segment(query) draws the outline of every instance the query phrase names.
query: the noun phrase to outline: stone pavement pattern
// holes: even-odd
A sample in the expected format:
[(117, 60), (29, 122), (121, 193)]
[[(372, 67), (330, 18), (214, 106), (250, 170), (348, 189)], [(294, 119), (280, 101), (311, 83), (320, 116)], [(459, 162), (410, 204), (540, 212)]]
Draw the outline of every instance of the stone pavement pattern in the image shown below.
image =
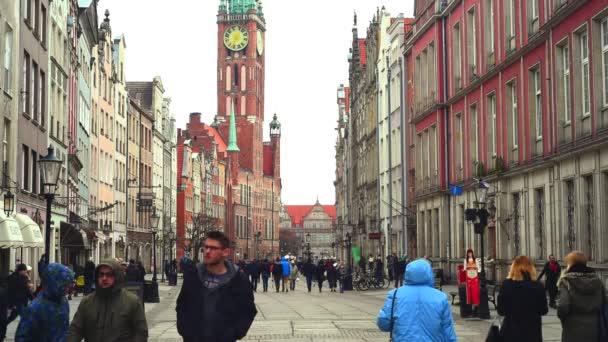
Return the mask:
[[(376, 317), (383, 304), (388, 290), (362, 292), (352, 291), (341, 294), (324, 291), (320, 294), (315, 287), (310, 295), (303, 288), (303, 282), (299, 281), (295, 292), (283, 293), (256, 293), (255, 298), (258, 314), (248, 334), (244, 341), (266, 341), (313, 342), (346, 341), (352, 342), (373, 341), (388, 341), (388, 334), (380, 332), (376, 326)], [(171, 287), (161, 283), (159, 287), (161, 303), (146, 303), (145, 308), (149, 329), (150, 341), (182, 341), (176, 329), (175, 302), (181, 286)], [(465, 342), (483, 342), (491, 322), (475, 319), (461, 319), (458, 315), (458, 306), (452, 306), (458, 340)], [(561, 327), (555, 311), (551, 309), (548, 315), (543, 318), (543, 335), (545, 341), (561, 341)], [(82, 297), (78, 297), (70, 301), (70, 315), (74, 315)], [(7, 342), (13, 340), (17, 325), (17, 320), (9, 326)], [(444, 292), (454, 291), (454, 287), (446, 286)], [(492, 311), (491, 315), (495, 318), (496, 312)]]

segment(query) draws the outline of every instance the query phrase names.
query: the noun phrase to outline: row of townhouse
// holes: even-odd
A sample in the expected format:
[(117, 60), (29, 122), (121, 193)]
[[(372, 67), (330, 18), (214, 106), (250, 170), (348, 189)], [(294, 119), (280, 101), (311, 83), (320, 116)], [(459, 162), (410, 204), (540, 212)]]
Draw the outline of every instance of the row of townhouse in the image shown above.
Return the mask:
[[(551, 254), (561, 258), (571, 250), (582, 250), (589, 256), (591, 265), (606, 277), (608, 273), (608, 162), (608, 11), (608, 5), (602, 1), (477, 0), (425, 1), (415, 1), (413, 19), (394, 55), (389, 56), (389, 64), (396, 63), (402, 74), (391, 94), (400, 99), (400, 116), (404, 123), (402, 153), (397, 157), (405, 166), (403, 213), (409, 221), (402, 229), (407, 232), (403, 251), (412, 256), (426, 256), (452, 276), (469, 246), (478, 252), (483, 242), (489, 263), (488, 278), (499, 280), (505, 278), (512, 257), (522, 254), (531, 256), (538, 266)], [(475, 206), (474, 188), (479, 177), (490, 184), (487, 206), (495, 209), (482, 242), (465, 220), (463, 211)], [(463, 189), (462, 195), (450, 195), (450, 185)], [(355, 119), (354, 107), (348, 115), (349, 126)], [(355, 217), (347, 201), (347, 217)], [(359, 100), (351, 95), (350, 103)]]
[[(50, 146), (63, 164), (51, 211), (51, 261), (82, 266), (89, 257), (96, 262), (108, 257), (139, 258), (149, 267), (151, 261), (152, 237), (147, 221), (146, 204), (152, 204), (163, 217), (159, 229), (167, 230), (175, 225), (176, 196), (165, 191), (156, 191), (154, 183), (170, 189), (175, 178), (175, 120), (169, 111), (169, 98), (146, 96), (131, 90), (125, 76), (126, 41), (124, 35), (113, 37), (108, 10), (101, 18), (96, 1), (8, 0), (0, 3), (0, 63), (2, 70), (0, 77), (0, 106), (4, 118), (0, 120), (2, 171), (1, 190), (5, 198), (5, 207), (0, 217), (0, 271), (3, 276), (20, 261), (34, 266), (43, 254), (47, 212), (38, 161), (47, 155)], [(159, 103), (158, 113), (145, 106), (150, 98)], [(152, 140), (161, 135), (161, 151), (154, 150)], [(168, 170), (159, 172), (160, 179), (153, 179), (153, 169), (159, 166)], [(141, 200), (141, 194), (153, 192), (152, 202)], [(155, 162), (152, 154), (168, 153), (168, 157)], [(158, 77), (151, 84), (162, 84)], [(14, 196), (14, 204), (6, 200)], [(34, 278), (39, 277), (34, 267)]]

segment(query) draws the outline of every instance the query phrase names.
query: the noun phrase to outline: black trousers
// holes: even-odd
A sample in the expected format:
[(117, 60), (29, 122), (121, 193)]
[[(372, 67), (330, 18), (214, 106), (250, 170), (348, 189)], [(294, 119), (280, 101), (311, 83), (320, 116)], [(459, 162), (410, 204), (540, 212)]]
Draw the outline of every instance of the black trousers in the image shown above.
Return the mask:
[(257, 277), (252, 276), (251, 280), (252, 286), (255, 292), (256, 291), (257, 293), (257, 289), (259, 278), (259, 276)]
[(313, 280), (312, 276), (306, 276), (306, 280), (308, 291), (309, 292), (311, 292), (312, 284), (312, 280)]
[(275, 284), (276, 292), (279, 292), (280, 288), (281, 281), (282, 277), (281, 275), (273, 275), (273, 277)]
[(395, 288), (397, 288), (403, 285), (403, 274), (395, 274)]
[(555, 304), (556, 297), (558, 292), (558, 289), (555, 283), (550, 283), (546, 285), (546, 289), (549, 294), (550, 302), (550, 304)]

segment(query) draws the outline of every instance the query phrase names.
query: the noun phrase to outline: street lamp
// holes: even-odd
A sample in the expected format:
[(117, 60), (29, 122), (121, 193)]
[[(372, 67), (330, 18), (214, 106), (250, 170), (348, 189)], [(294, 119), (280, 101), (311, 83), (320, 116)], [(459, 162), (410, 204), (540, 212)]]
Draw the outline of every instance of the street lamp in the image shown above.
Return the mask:
[(154, 262), (153, 264), (154, 268), (152, 281), (155, 283), (157, 282), (157, 269), (156, 265), (157, 261), (156, 256), (156, 235), (158, 231), (158, 227), (160, 216), (154, 211), (152, 215), (150, 217), (150, 224), (151, 230), (153, 237), (153, 258)]
[(347, 270), (347, 278), (345, 279), (344, 290), (351, 290), (353, 289), (352, 282), (352, 270), (353, 266), (352, 257), (352, 247), (351, 249), (352, 241), (352, 236), (353, 228), (351, 224), (347, 225), (345, 230), (346, 232), (346, 238), (348, 258), (347, 265), (348, 265)]
[(45, 264), (48, 264), (50, 259), (51, 223), (51, 208), (60, 174), (62, 164), (62, 160), (58, 159), (55, 154), (52, 146), (49, 146), (47, 155), (38, 161), (43, 183), (44, 196), (46, 200), (46, 211), (45, 234)]
[[(484, 319), (489, 319), (490, 317), (488, 301), (488, 296), (485, 275), (485, 244), (484, 235), (490, 213), (486, 207), (487, 194), (489, 189), (489, 184), (480, 179), (479, 179), (475, 189), (475, 204), (477, 208), (470, 208), (465, 210), (465, 219), (474, 225), (474, 232), (480, 235), (481, 246), (480, 247), (481, 271), (479, 275), (480, 291), (480, 301), (478, 309), (478, 317)], [(489, 209), (495, 213), (496, 209), (492, 204)]]
[(14, 210), (14, 196), (9, 189), (5, 195), (4, 196), (4, 211), (6, 215), (6, 216), (10, 216)]

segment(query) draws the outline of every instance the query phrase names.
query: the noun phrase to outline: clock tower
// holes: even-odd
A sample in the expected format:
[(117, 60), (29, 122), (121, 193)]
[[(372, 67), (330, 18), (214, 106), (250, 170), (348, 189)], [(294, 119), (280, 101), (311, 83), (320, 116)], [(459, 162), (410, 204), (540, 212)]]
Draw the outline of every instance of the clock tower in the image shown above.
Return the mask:
[(234, 110), (239, 149), (238, 158), (240, 166), (251, 171), (254, 177), (261, 177), (263, 173), (263, 132), (264, 110), (265, 62), (265, 53), (264, 49), (266, 25), (261, 0), (221, 0), (217, 16), (218, 32), (217, 91), (217, 121), (221, 135), (225, 137), (229, 137), (229, 118), (232, 110)]

